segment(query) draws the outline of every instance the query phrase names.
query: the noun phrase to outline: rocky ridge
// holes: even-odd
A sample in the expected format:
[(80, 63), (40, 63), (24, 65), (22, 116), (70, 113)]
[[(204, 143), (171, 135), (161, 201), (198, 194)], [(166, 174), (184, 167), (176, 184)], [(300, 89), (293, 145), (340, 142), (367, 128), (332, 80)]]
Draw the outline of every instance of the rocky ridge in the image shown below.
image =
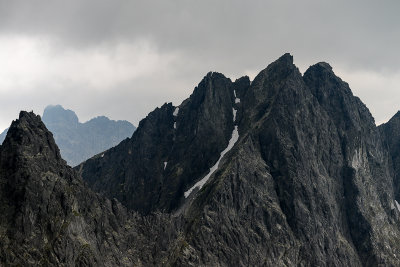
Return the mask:
[[(65, 109), (60, 105), (50, 105), (45, 108), (42, 119), (47, 128), (53, 133), (55, 140), (61, 151), (62, 156), (70, 166), (74, 166), (109, 148), (114, 146), (126, 138), (131, 136), (136, 128), (132, 124), (127, 121), (113, 121), (104, 116), (95, 117), (85, 123), (80, 123), (76, 114), (71, 110)], [(0, 135), (0, 144), (5, 139), (8, 129), (5, 129)]]
[(0, 147), (0, 211), (2, 215), (0, 219), (0, 265), (11, 266), (132, 266), (150, 265), (156, 262), (162, 262), (162, 258), (168, 256), (161, 252), (166, 248), (165, 243), (156, 241), (161, 236), (166, 243), (174, 231), (168, 230), (169, 216), (151, 216), (144, 218), (128, 211), (117, 200), (109, 200), (92, 192), (62, 158), (52, 136), (38, 116), (31, 113), (21, 112), (18, 120), (13, 122), (3, 143)]
[[(396, 206), (393, 184), (393, 170), (389, 153), (384, 143), (384, 139), (367, 108), (351, 91), (348, 85), (335, 75), (330, 65), (323, 62), (313, 65), (302, 75), (294, 64), (292, 55), (286, 54), (258, 74), (252, 84), (246, 76), (234, 82), (217, 73), (209, 73), (195, 90), (191, 97), (180, 105), (178, 116), (172, 115), (176, 108), (169, 104), (157, 109), (140, 123), (137, 133), (118, 146), (104, 153), (104, 158), (95, 157), (78, 166), (83, 178), (94, 190), (118, 199), (128, 207), (144, 214), (155, 211), (175, 212), (186, 219), (185, 235), (188, 245), (176, 260), (182, 264), (261, 265), (275, 266), (306, 265), (348, 265), (353, 266), (398, 265), (400, 246), (399, 211)], [(218, 168), (200, 190), (195, 191), (186, 199), (184, 194), (205, 177), (227, 145), (233, 129), (232, 108), (237, 109), (237, 121), (240, 139), (221, 161)], [(138, 156), (146, 160), (136, 165), (128, 149), (140, 151)], [(128, 162), (117, 165), (115, 159)], [(235, 102), (235, 91), (241, 101)], [(185, 251), (192, 255), (189, 260), (185, 255)], [(154, 145), (158, 149), (150, 150)]]
[[(11, 126), (9, 134), (0, 149), (0, 181), (2, 214), (7, 214), (1, 220), (0, 261), (5, 264), (36, 264), (44, 261), (48, 265), (73, 264), (87, 265), (226, 266), (396, 266), (400, 263), (400, 207), (397, 200), (396, 147), (399, 143), (396, 136), (397, 116), (386, 125), (377, 128), (373, 118), (364, 104), (353, 95), (348, 85), (335, 75), (330, 65), (322, 62), (312, 66), (302, 75), (294, 64), (292, 56), (287, 53), (258, 74), (252, 83), (246, 76), (233, 82), (219, 73), (208, 73), (187, 100), (177, 107), (166, 104), (150, 113), (140, 124), (133, 136), (116, 146), (72, 169), (65, 165), (49, 132), (35, 115), (21, 112), (20, 119)], [(77, 171), (93, 190), (101, 193), (113, 201), (92, 192), (79, 177)]]

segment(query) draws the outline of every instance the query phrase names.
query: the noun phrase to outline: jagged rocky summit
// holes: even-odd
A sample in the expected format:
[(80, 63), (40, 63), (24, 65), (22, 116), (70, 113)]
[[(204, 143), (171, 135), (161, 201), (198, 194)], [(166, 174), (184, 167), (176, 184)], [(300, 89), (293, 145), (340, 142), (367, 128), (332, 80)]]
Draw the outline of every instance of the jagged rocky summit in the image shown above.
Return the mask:
[(13, 122), (0, 149), (0, 266), (148, 266), (155, 262), (162, 262), (164, 244), (156, 239), (161, 237), (166, 243), (174, 231), (168, 231), (168, 225), (173, 225), (167, 216), (148, 216), (144, 218), (126, 210), (118, 201), (107, 199), (89, 190), (77, 174), (62, 158), (52, 135), (46, 128), (39, 117), (32, 113), (21, 112), (18, 120)]
[[(84, 123), (80, 123), (76, 114), (71, 110), (65, 109), (60, 105), (50, 105), (45, 108), (42, 119), (48, 129), (53, 133), (55, 140), (61, 151), (62, 157), (66, 160), (69, 165), (74, 166), (93, 156), (114, 146), (126, 138), (131, 136), (136, 128), (129, 121), (117, 121), (111, 120), (104, 116), (100, 116), (92, 119)], [(7, 133), (7, 128), (0, 136), (0, 143), (2, 143)]]
[[(335, 75), (328, 63), (316, 63), (302, 75), (293, 63), (292, 55), (285, 54), (258, 74), (252, 83), (247, 76), (233, 82), (219, 73), (209, 73), (194, 90), (193, 94), (178, 107), (168, 104), (156, 109), (143, 119), (132, 137), (72, 169), (67, 167), (49, 141), (47, 129), (38, 126), (40, 120), (32, 114), (13, 123), (21, 129), (19, 134), (9, 134), (0, 149), (1, 208), (8, 214), (1, 220), (2, 238), (0, 260), (6, 264), (37, 264), (42, 257), (52, 265), (69, 265), (73, 262), (90, 265), (102, 264), (108, 266), (120, 265), (197, 266), (398, 266), (400, 262), (400, 214), (397, 160), (400, 142), (396, 130), (399, 126), (398, 116), (378, 128), (366, 106), (352, 93), (348, 85)], [(59, 220), (69, 222), (67, 228), (50, 226)], [(45, 182), (48, 173), (55, 182)], [(34, 142), (21, 141), (27, 136)]]

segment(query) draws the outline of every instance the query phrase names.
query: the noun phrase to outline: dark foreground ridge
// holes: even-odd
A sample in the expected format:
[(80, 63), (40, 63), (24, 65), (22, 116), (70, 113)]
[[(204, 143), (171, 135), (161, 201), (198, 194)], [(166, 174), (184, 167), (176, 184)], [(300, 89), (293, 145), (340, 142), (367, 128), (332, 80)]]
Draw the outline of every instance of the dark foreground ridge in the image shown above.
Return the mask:
[[(328, 63), (319, 63), (309, 68), (302, 76), (294, 64), (292, 55), (286, 54), (258, 74), (252, 83), (247, 76), (233, 82), (219, 73), (209, 73), (194, 90), (193, 94), (178, 107), (168, 104), (154, 110), (142, 121), (133, 136), (116, 146), (72, 169), (61, 159), (51, 135), (35, 114), (22, 112), (19, 120), (14, 122), (0, 151), (1, 212), (6, 215), (1, 219), (0, 230), (1, 239), (0, 258), (2, 263), (27, 265), (41, 263), (52, 265), (96, 265), (254, 266), (398, 266), (400, 262), (400, 216), (398, 171), (399, 135), (393, 134), (400, 125), (397, 114), (387, 125), (377, 128), (368, 109), (351, 91), (347, 84), (337, 77)], [(76, 170), (92, 189), (101, 193), (113, 201), (93, 193), (82, 181)]]
[[(18, 119), (12, 123), (5, 140), (0, 149), (0, 235), (0, 265), (9, 266), (109, 266), (128, 266), (149, 265), (154, 261), (161, 262), (163, 244), (153, 244), (155, 237), (168, 241), (168, 225), (172, 225), (169, 221), (161, 223), (161, 216), (151, 216), (144, 218), (128, 211), (116, 200), (111, 201), (96, 194), (86, 187), (74, 170), (69, 167), (61, 157), (52, 135), (41, 121), (38, 115), (22, 111)], [(155, 251), (159, 259), (152, 258)]]
[[(132, 124), (127, 121), (117, 121), (111, 120), (104, 116), (100, 116), (92, 119), (84, 123), (80, 123), (76, 114), (71, 110), (66, 110), (60, 105), (50, 105), (45, 108), (42, 119), (47, 128), (53, 133), (55, 141), (59, 147), (62, 156), (70, 166), (75, 166), (99, 153), (116, 145), (127, 137), (131, 137), (136, 128)], [(8, 128), (0, 134), (0, 144), (5, 140)]]

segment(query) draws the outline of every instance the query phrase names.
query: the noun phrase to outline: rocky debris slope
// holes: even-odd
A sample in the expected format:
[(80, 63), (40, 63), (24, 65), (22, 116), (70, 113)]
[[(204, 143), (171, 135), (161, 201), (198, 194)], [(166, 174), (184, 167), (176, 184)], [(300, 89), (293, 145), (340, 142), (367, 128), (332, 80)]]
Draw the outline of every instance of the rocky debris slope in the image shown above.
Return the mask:
[(145, 218), (134, 213), (128, 212), (117, 200), (109, 200), (94, 193), (86, 187), (75, 171), (68, 166), (62, 158), (51, 134), (38, 117), (32, 113), (21, 112), (18, 120), (13, 122), (0, 149), (0, 265), (9, 266), (131, 266), (147, 266), (162, 262), (169, 255), (165, 253), (168, 246), (173, 246), (176, 238), (170, 216), (154, 215)]
[[(169, 258), (170, 264), (185, 265), (208, 265), (235, 266), (254, 265), (277, 266), (397, 266), (400, 262), (400, 213), (395, 200), (392, 161), (382, 136), (366, 106), (352, 93), (347, 83), (338, 78), (326, 62), (313, 65), (302, 76), (294, 64), (292, 55), (286, 54), (260, 72), (251, 84), (247, 76), (232, 82), (221, 74), (209, 73), (195, 90), (193, 94), (178, 107), (167, 104), (151, 113), (142, 121), (132, 138), (105, 152), (103, 157), (95, 157), (76, 167), (92, 188), (111, 197), (115, 197), (130, 208), (145, 214), (156, 210), (172, 212), (183, 220), (182, 243)], [(237, 123), (239, 139), (221, 159), (220, 155), (228, 146)], [(194, 186), (206, 176), (219, 160), (217, 167), (204, 185)]]

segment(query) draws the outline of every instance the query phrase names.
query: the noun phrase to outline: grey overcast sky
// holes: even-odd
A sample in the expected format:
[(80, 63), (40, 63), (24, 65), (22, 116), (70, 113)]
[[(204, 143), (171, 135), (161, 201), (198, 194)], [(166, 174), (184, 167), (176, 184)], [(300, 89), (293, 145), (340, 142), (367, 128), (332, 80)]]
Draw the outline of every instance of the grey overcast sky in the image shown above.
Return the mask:
[(82, 122), (95, 116), (105, 115), (113, 119), (125, 119), (135, 124), (150, 111), (166, 102), (172, 102), (177, 105), (191, 94), (192, 90), (208, 71), (219, 71), (233, 80), (246, 74), (252, 78), (270, 63), (286, 52), (290, 52), (302, 73), (315, 62), (324, 61), (329, 62), (340, 77), (349, 83), (353, 91), (370, 109), (378, 124), (386, 121), (400, 109), (400, 0), (363, 1), (321, 0), (245, 0), (169, 0), (67, 0), (0, 0), (0, 131), (5, 128), (17, 117), (20, 110), (33, 110), (40, 115), (48, 104), (60, 104), (76, 112)]

